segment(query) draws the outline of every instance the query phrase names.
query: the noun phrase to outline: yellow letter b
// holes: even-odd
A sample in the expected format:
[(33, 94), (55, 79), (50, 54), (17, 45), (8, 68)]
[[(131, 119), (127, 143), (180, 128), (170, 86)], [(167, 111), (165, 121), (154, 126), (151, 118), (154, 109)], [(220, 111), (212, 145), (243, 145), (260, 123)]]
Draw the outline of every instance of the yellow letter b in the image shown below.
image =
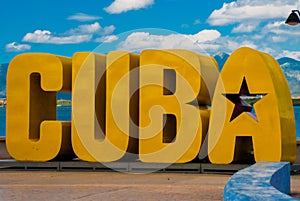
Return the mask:
[[(210, 101), (209, 93), (202, 77), (206, 73), (212, 68), (216, 71), (216, 65), (210, 57), (183, 50), (146, 50), (141, 53), (140, 80), (140, 139), (139, 148), (140, 160), (144, 162), (171, 163), (182, 163), (191, 161), (198, 155), (202, 141), (202, 135), (206, 133), (208, 121), (209, 113), (206, 106)], [(212, 80), (216, 80), (217, 74), (210, 74)]]

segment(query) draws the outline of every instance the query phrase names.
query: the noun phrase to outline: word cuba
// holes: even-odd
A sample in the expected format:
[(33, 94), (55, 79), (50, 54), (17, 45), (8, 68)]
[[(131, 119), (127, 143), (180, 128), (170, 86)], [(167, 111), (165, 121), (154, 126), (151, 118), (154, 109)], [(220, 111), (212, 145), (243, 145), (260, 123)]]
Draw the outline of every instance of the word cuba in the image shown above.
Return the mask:
[[(76, 157), (86, 161), (110, 162), (119, 160), (129, 153), (138, 155), (140, 161), (152, 163), (186, 163), (198, 157), (203, 158), (207, 156), (211, 163), (225, 164), (244, 159), (250, 155), (257, 161), (295, 161), (296, 152), (295, 123), (291, 98), (287, 82), (278, 63), (268, 54), (244, 47), (237, 50), (229, 57), (220, 74), (216, 62), (212, 57), (185, 50), (144, 50), (139, 55), (123, 51), (113, 51), (106, 55), (94, 53), (82, 52), (75, 53), (71, 59), (50, 54), (38, 53), (20, 54), (13, 59), (9, 65), (7, 79), (7, 109), (6, 142), (8, 151), (13, 158), (20, 161), (48, 161), (58, 158), (66, 160)], [(64, 122), (56, 120), (56, 92), (72, 92), (72, 122)], [(254, 99), (254, 103), (248, 103), (246, 99)]]

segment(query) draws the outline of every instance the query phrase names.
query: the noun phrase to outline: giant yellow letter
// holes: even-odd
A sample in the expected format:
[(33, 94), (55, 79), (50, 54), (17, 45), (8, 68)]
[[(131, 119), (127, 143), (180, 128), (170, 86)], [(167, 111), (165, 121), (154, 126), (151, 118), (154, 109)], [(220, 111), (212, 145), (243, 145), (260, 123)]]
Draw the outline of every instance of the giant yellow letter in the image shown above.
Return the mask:
[(212, 105), (212, 114), (209, 129), (209, 141), (208, 145), (209, 151), (209, 158), (212, 163), (221, 164), (228, 164), (235, 160), (241, 160), (252, 152), (252, 142), (255, 161), (271, 161), (275, 162), (282, 161), (294, 161), (296, 154), (296, 146), (295, 125), (292, 102), (287, 82), (279, 65), (270, 55), (245, 47), (237, 50), (231, 55), (225, 64), (217, 84)]
[(136, 84), (129, 74), (131, 70), (138, 66), (140, 58), (136, 55), (121, 51), (109, 52), (107, 56), (93, 53), (76, 53), (73, 57), (73, 96), (72, 131), (72, 142), (73, 148), (77, 156), (81, 159), (87, 161), (109, 162), (117, 160), (123, 157), (126, 152), (137, 152), (137, 137), (130, 137), (130, 117), (137, 118), (138, 109), (137, 101), (137, 96), (133, 96), (134, 101), (130, 101), (131, 91), (131, 85), (139, 85), (136, 78)]
[[(218, 75), (215, 61), (210, 57), (183, 50), (146, 50), (141, 53), (140, 80), (140, 137), (139, 148), (140, 160), (144, 162), (171, 163), (182, 163), (192, 161), (198, 154), (201, 146), (202, 140), (205, 136), (207, 130), (209, 113), (206, 106), (210, 101), (208, 86), (211, 85), (214, 87)], [(202, 78), (203, 75), (208, 76), (207, 84)], [(209, 91), (213, 94), (213, 89)]]
[(22, 54), (15, 57), (11, 62), (8, 69), (7, 82), (7, 104), (6, 143), (9, 154), (17, 160), (24, 161), (47, 161), (53, 159), (58, 156), (67, 158), (72, 155), (70, 123), (56, 121), (56, 92), (61, 91), (71, 91), (71, 60), (67, 58), (46, 54)]

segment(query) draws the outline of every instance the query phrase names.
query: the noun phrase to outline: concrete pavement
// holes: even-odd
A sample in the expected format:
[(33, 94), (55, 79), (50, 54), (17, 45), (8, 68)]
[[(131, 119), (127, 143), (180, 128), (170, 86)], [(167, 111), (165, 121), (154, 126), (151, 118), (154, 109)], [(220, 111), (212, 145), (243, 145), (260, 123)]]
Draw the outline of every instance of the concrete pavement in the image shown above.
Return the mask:
[[(231, 175), (209, 174), (193, 174), (171, 173), (132, 174), (119, 173), (115, 172), (71, 172), (41, 171), (0, 171), (0, 201), (22, 201), (26, 200), (37, 201), (45, 200), (54, 201), (67, 201), (71, 200), (80, 201), (90, 201), (101, 200), (110, 201), (119, 200), (130, 201), (141, 200), (145, 201), (152, 200), (199, 200), (203, 201), (208, 200), (222, 200), (223, 190), (224, 186)], [(293, 175), (291, 178), (291, 192), (294, 197), (300, 198), (300, 175)]]
[(150, 200), (222, 200), (223, 187), (231, 175), (221, 175), (166, 173), (138, 174), (130, 174), (110, 172), (57, 172), (53, 171), (49, 172), (41, 171), (0, 171), (0, 200), (6, 201), (17, 200), (32, 200), (30, 201), (41, 200), (65, 201), (72, 200), (80, 201), (109, 200), (141, 200), (145, 201)]

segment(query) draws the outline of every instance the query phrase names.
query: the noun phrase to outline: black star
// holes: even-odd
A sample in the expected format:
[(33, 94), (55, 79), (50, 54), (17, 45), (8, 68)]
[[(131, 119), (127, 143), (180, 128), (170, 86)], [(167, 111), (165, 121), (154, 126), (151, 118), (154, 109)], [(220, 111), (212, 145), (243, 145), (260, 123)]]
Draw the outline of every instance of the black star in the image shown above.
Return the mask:
[[(224, 96), (232, 102), (235, 106), (230, 119), (230, 122), (244, 112), (246, 112), (246, 113), (257, 121), (257, 119), (253, 106), (254, 104), (266, 95), (267, 94), (251, 94), (249, 91), (247, 83), (245, 78), (244, 76), (243, 81), (240, 90), (238, 94), (221, 94)], [(248, 102), (252, 102), (249, 104)], [(247, 102), (246, 99), (247, 100), (249, 101)]]

